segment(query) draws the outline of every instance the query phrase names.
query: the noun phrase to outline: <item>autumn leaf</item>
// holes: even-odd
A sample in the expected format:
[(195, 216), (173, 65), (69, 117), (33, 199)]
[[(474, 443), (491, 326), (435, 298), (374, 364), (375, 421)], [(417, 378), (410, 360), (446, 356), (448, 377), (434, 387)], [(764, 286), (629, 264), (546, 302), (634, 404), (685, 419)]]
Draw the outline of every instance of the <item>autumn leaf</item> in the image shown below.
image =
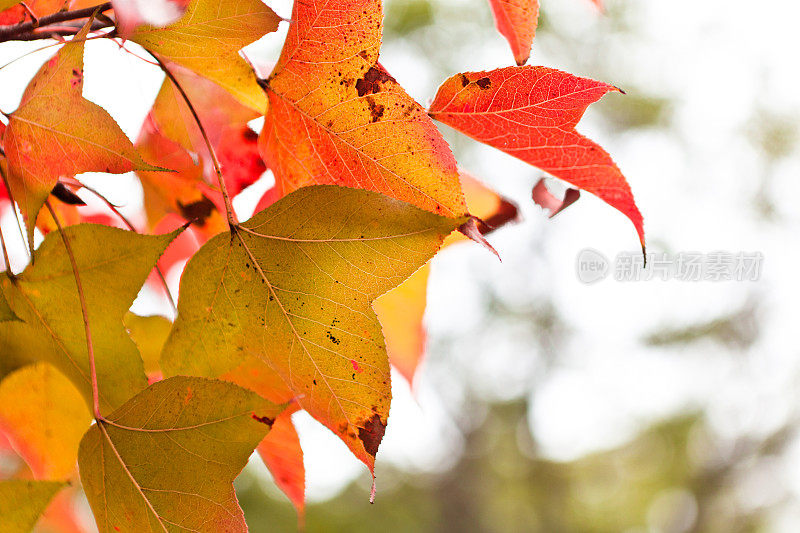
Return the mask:
[(303, 461), (303, 453), (297, 432), (291, 418), (292, 414), (298, 410), (297, 405), (293, 404), (277, 417), (269, 433), (258, 446), (257, 450), (264, 463), (270, 471), (278, 488), (284, 492), (295, 507), (297, 511), (300, 524), (303, 523), (305, 507), (305, 469)]
[(423, 322), (427, 301), (427, 293), (430, 265), (426, 264), (399, 286), (378, 298), (374, 303), (373, 307), (382, 326), (389, 359), (391, 363), (409, 383), (413, 383), (415, 374), (424, 354), (427, 335)]
[(85, 40), (89, 28), (89, 24), (54, 56), (44, 64), (25, 89), (20, 106), (11, 116), (4, 138), (5, 149), (9, 168), (8, 182), (14, 199), (18, 204), (28, 223), (28, 237), (30, 245), (37, 215), (47, 197), (60, 178), (91, 171), (115, 173), (123, 173), (135, 169), (160, 170), (144, 162), (112, 117), (101, 107), (83, 98), (83, 56)]
[(450, 149), (424, 111), (378, 63), (382, 29), (381, 1), (372, 0), (339, 1), (320, 3), (295, 1), (292, 21), (281, 56), (269, 79), (263, 82), (270, 105), (260, 140), (263, 158), (273, 172), (281, 195), (310, 184), (336, 184), (373, 190), (445, 216), (459, 216), (467, 212), (459, 186), (456, 164)]
[(144, 206), (150, 228), (154, 229), (159, 222), (169, 213), (177, 214), (207, 235), (214, 235), (224, 230), (228, 226), (217, 210), (213, 201), (207, 197), (203, 179), (203, 168), (199, 161), (195, 161), (187, 150), (161, 133), (151, 117), (147, 117), (143, 125), (136, 146), (144, 156), (160, 165), (173, 171), (168, 173), (145, 171), (138, 171), (144, 194)]
[[(212, 145), (217, 146), (228, 129), (245, 128), (248, 122), (258, 117), (259, 113), (240, 103), (219, 85), (178, 65), (169, 65), (170, 70), (193, 105), (208, 135)], [(151, 112), (155, 124), (163, 135), (190, 151), (207, 156), (206, 145), (195, 119), (180, 92), (169, 78), (165, 78), (154, 103)]]
[[(390, 362), (411, 385), (414, 377), (425, 352), (426, 334), (423, 319), (427, 301), (427, 292), (430, 264), (426, 264), (399, 286), (375, 300), (373, 307), (382, 326)], [(468, 173), (461, 171), (461, 183), (469, 211), (482, 221), (481, 229), (485, 234), (517, 220), (517, 206), (488, 187)], [(465, 235), (453, 232), (445, 241), (445, 246), (466, 240)]]
[(546, 185), (544, 177), (537, 182), (532, 191), (532, 198), (535, 203), (544, 209), (549, 210), (549, 218), (552, 218), (577, 201), (580, 197), (580, 191), (569, 187), (565, 192), (563, 198), (558, 198), (549, 191)]
[[(28, 18), (28, 12), (20, 4), (20, 0), (0, 0), (0, 25), (10, 25), (22, 23)], [(38, 17), (55, 13), (69, 5), (70, 0), (25, 0), (25, 3), (30, 11)]]
[(529, 57), (537, 26), (539, 13), (539, 0), (489, 0), (498, 30), (506, 39), (509, 43), (517, 65), (524, 65)]
[(304, 409), (340, 436), (358, 458), (371, 468), (386, 424), (391, 394), (389, 368), (380, 326), (370, 306), (375, 297), (395, 287), (419, 268), (438, 250), (445, 237), (465, 219), (448, 219), (372, 192), (332, 186), (316, 186), (299, 189), (242, 224), (233, 234), (222, 234), (209, 241), (189, 262), (182, 277), (178, 317), (160, 360), (166, 375), (202, 375), (216, 378), (240, 366), (250, 355), (278, 374)]
[(3, 533), (29, 533), (34, 527), (40, 516), (44, 511), (52, 498), (65, 484), (60, 482), (45, 481), (6, 480), (8, 481), (0, 481), (0, 523)]
[(119, 531), (247, 531), (246, 525), (231, 484), (284, 407), (273, 404), (231, 383), (190, 377), (175, 377), (152, 385), (131, 399), (106, 419), (101, 420), (87, 432), (80, 445), (79, 460), (81, 480), (101, 533)]
[(124, 323), (129, 335), (136, 345), (142, 357), (145, 372), (149, 376), (160, 374), (159, 360), (162, 349), (172, 327), (172, 322), (165, 317), (156, 315), (150, 316), (141, 316), (128, 312), (124, 318)]
[[(145, 204), (151, 224), (157, 224), (169, 211), (178, 214), (202, 228), (209, 218), (214, 218), (206, 235), (211, 236), (226, 228), (228, 224), (215, 212), (222, 203), (222, 197), (216, 186), (216, 174), (203, 136), (192, 113), (175, 85), (167, 77), (162, 85), (149, 116), (143, 125), (136, 147), (151, 160), (174, 171), (169, 177), (153, 172), (139, 172), (145, 191)], [(246, 124), (258, 116), (256, 112), (240, 103), (218, 85), (177, 65), (170, 65), (170, 70), (192, 103), (219, 161), (228, 192), (232, 197), (257, 180), (266, 169), (258, 150), (256, 133)]]
[(46, 363), (37, 363), (22, 368), (5, 377), (0, 384), (0, 428), (7, 436), (16, 450), (29, 466), (36, 479), (68, 479), (73, 472), (77, 463), (78, 445), (91, 420), (91, 415), (79, 392), (71, 382), (52, 366)]
[(509, 67), (490, 71), (459, 74), (443, 82), (429, 110), (432, 117), (479, 141), (495, 147), (597, 196), (627, 216), (633, 223), (644, 248), (643, 221), (627, 182), (607, 152), (594, 142), (575, 131), (575, 127), (589, 105), (608, 92), (619, 91), (616, 87), (545, 67)]
[(241, 102), (261, 114), (267, 110), (265, 98), (249, 65), (238, 53), (241, 49), (265, 35), (276, 30), (281, 19), (260, 0), (192, 0), (183, 16), (176, 22), (165, 27), (140, 26), (132, 32), (130, 39), (170, 62), (177, 63), (217, 83), (232, 94)]
[[(97, 225), (82, 224), (65, 228), (64, 232), (73, 248), (86, 300), (96, 361), (100, 403), (103, 413), (115, 409), (147, 385), (141, 359), (135, 345), (128, 336), (122, 320), (160, 254), (177, 234), (149, 236)], [(3, 276), (0, 284), (12, 310), (25, 322), (0, 322), (0, 348), (10, 356), (19, 352), (26, 354), (33, 360), (50, 362), (71, 380), (91, 406), (91, 385), (86, 340), (80, 302), (72, 269), (60, 232), (48, 234), (35, 253), (36, 261), (14, 279)]]

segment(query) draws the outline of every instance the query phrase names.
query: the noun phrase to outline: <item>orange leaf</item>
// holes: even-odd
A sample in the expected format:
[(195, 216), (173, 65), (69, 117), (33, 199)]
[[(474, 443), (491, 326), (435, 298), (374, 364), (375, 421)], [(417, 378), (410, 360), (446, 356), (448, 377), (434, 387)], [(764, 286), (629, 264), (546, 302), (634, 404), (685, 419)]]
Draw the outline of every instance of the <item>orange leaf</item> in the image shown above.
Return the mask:
[[(429, 262), (400, 285), (374, 301), (373, 307), (382, 326), (390, 362), (411, 384), (425, 353), (426, 333), (423, 321), (427, 298), (427, 289), (430, 267)], [(481, 229), (483, 233), (487, 233), (517, 219), (517, 205), (495, 192), (467, 173), (461, 172), (461, 182), (469, 211), (485, 223)], [(445, 239), (445, 246), (468, 239), (462, 233), (454, 232)]]
[(333, 184), (374, 190), (444, 216), (461, 216), (467, 211), (459, 185), (456, 164), (448, 145), (423, 110), (378, 63), (382, 29), (381, 2), (373, 0), (337, 1), (323, 3), (295, 2), (291, 25), (282, 54), (270, 78), (263, 83), (270, 105), (260, 140), (262, 154), (269, 168), (273, 170), (281, 195), (309, 184)]
[[(69, 0), (25, 0), (25, 3), (33, 14), (39, 17), (46, 16), (57, 12), (64, 8), (69, 4)], [(11, 25), (24, 22), (28, 16), (27, 11), (20, 5), (13, 5), (14, 4), (20, 4), (19, 0), (8, 0), (1, 3), (6, 5), (10, 4), (14, 6), (0, 12), (0, 25)], [(101, 2), (95, 2), (94, 6)]]
[(297, 432), (291, 418), (292, 414), (298, 410), (298, 404), (292, 404), (280, 415), (276, 418), (269, 433), (262, 441), (257, 448), (258, 453), (272, 474), (276, 484), (288, 497), (297, 510), (300, 523), (303, 522), (305, 502), (305, 470), (303, 460), (303, 453)]
[(509, 67), (486, 72), (474, 72), (456, 75), (444, 82), (430, 108), (431, 116), (479, 141), (495, 147), (597, 196), (627, 216), (633, 223), (644, 248), (643, 220), (626, 180), (607, 152), (594, 142), (578, 133), (574, 129), (587, 107), (608, 92), (619, 91), (617, 87), (544, 67)]
[(18, 452), (30, 467), (35, 479), (66, 480), (76, 470), (78, 445), (81, 438), (90, 425), (91, 416), (77, 388), (53, 366), (42, 362), (26, 366), (8, 375), (0, 384), (0, 426)]
[(31, 242), (36, 216), (59, 178), (72, 177), (79, 173), (92, 171), (115, 173), (122, 173), (137, 169), (160, 170), (145, 163), (111, 116), (101, 107), (83, 98), (83, 56), (85, 39), (89, 29), (88, 23), (81, 31), (40, 69), (24, 92), (20, 106), (11, 117), (4, 137), (4, 141), (9, 170), (8, 181), (14, 198), (28, 222), (29, 241)]
[(410, 384), (413, 383), (414, 375), (424, 355), (426, 340), (426, 332), (423, 322), (427, 299), (427, 289), (430, 270), (430, 264), (426, 264), (400, 285), (376, 300), (372, 306), (381, 324), (390, 362)]
[(524, 65), (529, 57), (538, 22), (539, 10), (539, 0), (489, 0), (498, 30), (508, 41), (513, 53), (517, 65)]
[(209, 237), (226, 229), (225, 221), (219, 214), (213, 202), (204, 194), (203, 167), (195, 162), (187, 150), (163, 135), (149, 116), (143, 125), (136, 146), (144, 156), (173, 172), (161, 172), (139, 171), (137, 173), (143, 186), (145, 209), (151, 227), (156, 225), (167, 214), (172, 213), (180, 215)]

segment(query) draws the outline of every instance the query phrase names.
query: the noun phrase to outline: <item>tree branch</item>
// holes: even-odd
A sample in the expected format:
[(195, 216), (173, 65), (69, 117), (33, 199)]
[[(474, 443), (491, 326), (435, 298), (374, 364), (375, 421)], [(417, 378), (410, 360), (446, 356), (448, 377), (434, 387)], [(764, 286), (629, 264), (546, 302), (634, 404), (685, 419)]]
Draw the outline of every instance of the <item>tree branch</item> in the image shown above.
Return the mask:
[(37, 28), (42, 28), (48, 25), (91, 17), (96, 12), (103, 12), (112, 8), (111, 3), (107, 2), (97, 6), (71, 11), (63, 11), (39, 18), (38, 21), (30, 22), (25, 22), (10, 26), (0, 26), (0, 42), (15, 40), (19, 40), (19, 36), (30, 33)]

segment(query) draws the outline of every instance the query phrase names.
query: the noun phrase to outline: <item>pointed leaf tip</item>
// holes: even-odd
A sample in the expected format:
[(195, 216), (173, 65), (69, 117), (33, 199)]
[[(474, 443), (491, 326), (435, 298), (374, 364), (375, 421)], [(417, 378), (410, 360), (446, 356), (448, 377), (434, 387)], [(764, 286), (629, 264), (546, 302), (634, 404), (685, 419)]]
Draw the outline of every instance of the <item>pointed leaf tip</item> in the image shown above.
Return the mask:
[(484, 237), (479, 228), (478, 223), (486, 224), (475, 216), (470, 216), (468, 220), (460, 226), (458, 227), (458, 231), (470, 239), (490, 250), (502, 263), (502, 259), (496, 250)]

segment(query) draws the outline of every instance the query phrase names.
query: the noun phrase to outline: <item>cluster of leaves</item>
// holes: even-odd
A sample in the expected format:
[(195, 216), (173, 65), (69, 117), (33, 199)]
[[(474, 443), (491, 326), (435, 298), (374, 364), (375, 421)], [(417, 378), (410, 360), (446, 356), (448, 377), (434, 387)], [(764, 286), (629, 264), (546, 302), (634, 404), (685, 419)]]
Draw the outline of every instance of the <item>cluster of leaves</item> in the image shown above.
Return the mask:
[[(12, 272), (3, 240), (6, 271), (0, 282), (0, 446), (11, 446), (30, 469), (0, 484), (0, 521), (15, 531), (30, 529), (49, 500), (78, 472), (100, 531), (246, 530), (231, 483), (256, 449), (302, 516), (305, 489), (302, 451), (290, 415), (301, 408), (334, 432), (371, 471), (387, 424), (391, 400), (390, 363), (411, 381), (424, 351), (423, 315), (430, 259), (444, 246), (468, 237), (484, 243), (483, 234), (516, 218), (516, 207), (461, 170), (432, 118), (600, 197), (632, 220), (643, 244), (642, 220), (625, 179), (606, 152), (574, 129), (588, 105), (616, 87), (543, 67), (525, 66), (535, 30), (538, 2), (490, 0), (501, 32), (508, 38), (518, 66), (458, 74), (444, 82), (427, 110), (413, 100), (379, 62), (383, 10), (380, 0), (296, 0), (284, 48), (268, 78), (260, 79), (239, 50), (277, 28), (282, 19), (260, 0), (200, 0), (165, 2), (175, 12), (171, 21), (155, 23), (133, 0), (117, 0), (101, 5), (85, 0), (0, 1), (0, 40), (55, 39), (60, 48), (29, 82), (19, 106), (0, 127), (4, 209), (20, 208), (32, 259), (23, 273)], [(165, 81), (134, 145), (106, 110), (82, 97), (84, 48), (95, 39), (114, 39), (123, 47), (136, 42), (165, 74)], [(137, 230), (109, 201), (106, 214), (86, 214), (81, 194), (104, 197), (78, 180), (83, 172), (123, 173), (135, 170), (143, 186), (148, 227)], [(132, 315), (128, 310), (148, 276), (170, 296), (162, 273), (186, 259), (175, 320)], [(247, 222), (239, 222), (230, 200), (268, 170), (276, 179)], [(539, 184), (532, 197), (555, 213), (577, 198), (571, 191), (562, 203)], [(263, 115), (264, 127), (258, 135), (247, 124)], [(36, 227), (46, 236), (38, 249), (33, 246)]]

